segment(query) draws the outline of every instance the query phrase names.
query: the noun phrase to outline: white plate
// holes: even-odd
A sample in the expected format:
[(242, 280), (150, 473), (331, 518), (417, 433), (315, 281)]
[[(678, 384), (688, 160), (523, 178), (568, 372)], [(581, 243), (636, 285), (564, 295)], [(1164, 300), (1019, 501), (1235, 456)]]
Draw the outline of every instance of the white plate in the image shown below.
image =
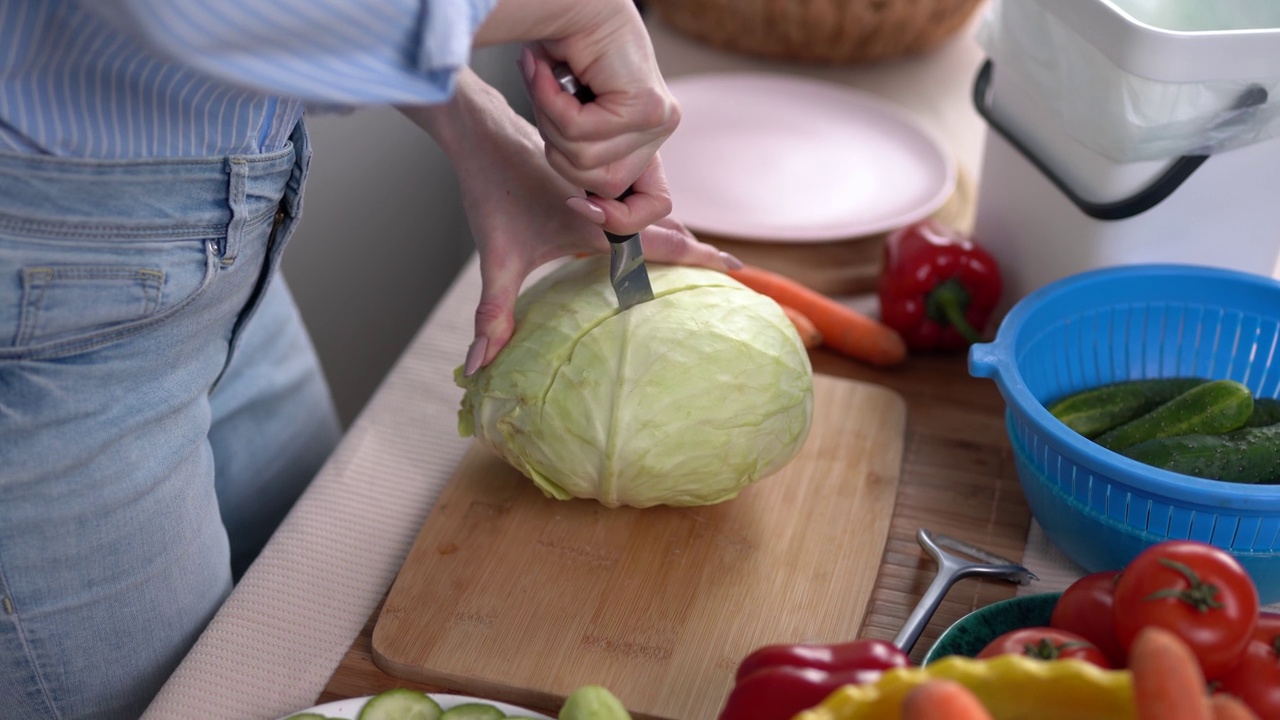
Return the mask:
[(904, 110), (887, 101), (843, 85), (778, 73), (717, 73), (672, 78), (667, 84), (681, 105), (683, 120), (660, 150), (674, 201), (674, 215), (692, 229), (744, 240), (807, 242), (830, 242), (885, 232), (924, 218), (939, 208), (953, 191), (956, 177), (955, 161), (932, 132)]
[[(280, 720), (302, 713), (316, 713), (339, 720), (356, 720), (359, 712), (373, 696), (362, 697), (340, 700), (291, 713)], [(523, 708), (499, 702), (467, 696), (431, 693), (430, 695), (444, 710), (468, 702), (480, 702), (495, 706), (508, 715), (515, 715), (543, 720), (553, 720), (546, 715)]]

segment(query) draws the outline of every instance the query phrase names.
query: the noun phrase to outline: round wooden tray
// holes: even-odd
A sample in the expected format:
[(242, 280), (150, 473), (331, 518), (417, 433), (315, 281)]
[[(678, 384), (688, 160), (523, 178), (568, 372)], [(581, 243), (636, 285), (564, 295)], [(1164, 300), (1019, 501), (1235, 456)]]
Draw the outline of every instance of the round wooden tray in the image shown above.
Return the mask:
[[(854, 295), (874, 292), (883, 263), (884, 242), (889, 233), (851, 238), (843, 241), (816, 243), (780, 242), (776, 243), (754, 240), (742, 240), (693, 231), (698, 238), (736, 256), (745, 263), (769, 269), (792, 278), (819, 292), (831, 295)], [(959, 170), (954, 193), (931, 217), (941, 223), (965, 232), (972, 232), (976, 202), (974, 182), (967, 172)]]

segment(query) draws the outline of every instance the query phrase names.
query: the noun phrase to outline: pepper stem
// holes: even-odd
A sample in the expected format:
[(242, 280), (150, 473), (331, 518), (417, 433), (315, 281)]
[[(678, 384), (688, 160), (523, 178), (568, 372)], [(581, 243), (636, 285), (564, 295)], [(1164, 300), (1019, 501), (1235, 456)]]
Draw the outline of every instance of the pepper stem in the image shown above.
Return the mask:
[(983, 341), (982, 337), (970, 324), (963, 313), (970, 300), (969, 294), (956, 278), (948, 278), (937, 285), (929, 292), (926, 303), (926, 315), (935, 321), (951, 325), (970, 343), (979, 343)]

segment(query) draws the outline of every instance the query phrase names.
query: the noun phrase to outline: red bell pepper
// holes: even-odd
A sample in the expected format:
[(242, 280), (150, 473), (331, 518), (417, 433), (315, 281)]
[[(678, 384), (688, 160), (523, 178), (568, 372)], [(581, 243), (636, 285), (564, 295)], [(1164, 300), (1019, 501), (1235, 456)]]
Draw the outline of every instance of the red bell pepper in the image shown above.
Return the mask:
[(881, 321), (899, 332), (911, 350), (955, 350), (983, 340), (981, 334), (998, 303), (1003, 289), (998, 263), (987, 251), (964, 234), (930, 219), (896, 230), (886, 239), (884, 264), (878, 288)]
[(719, 715), (719, 720), (788, 720), (803, 710), (816, 706), (837, 689), (845, 685), (875, 682), (885, 670), (910, 665), (908, 656), (890, 643), (881, 640), (865, 639), (836, 644), (799, 644), (766, 646), (752, 652), (739, 665), (734, 686)]

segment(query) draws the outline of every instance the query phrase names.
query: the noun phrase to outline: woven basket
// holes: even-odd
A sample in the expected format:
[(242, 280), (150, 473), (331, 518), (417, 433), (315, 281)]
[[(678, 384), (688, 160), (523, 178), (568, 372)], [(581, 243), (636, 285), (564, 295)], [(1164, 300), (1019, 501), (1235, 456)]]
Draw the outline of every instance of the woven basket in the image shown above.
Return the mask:
[(679, 32), (722, 49), (778, 59), (830, 64), (867, 62), (929, 51), (958, 31), (985, 0), (645, 0), (664, 22)]

